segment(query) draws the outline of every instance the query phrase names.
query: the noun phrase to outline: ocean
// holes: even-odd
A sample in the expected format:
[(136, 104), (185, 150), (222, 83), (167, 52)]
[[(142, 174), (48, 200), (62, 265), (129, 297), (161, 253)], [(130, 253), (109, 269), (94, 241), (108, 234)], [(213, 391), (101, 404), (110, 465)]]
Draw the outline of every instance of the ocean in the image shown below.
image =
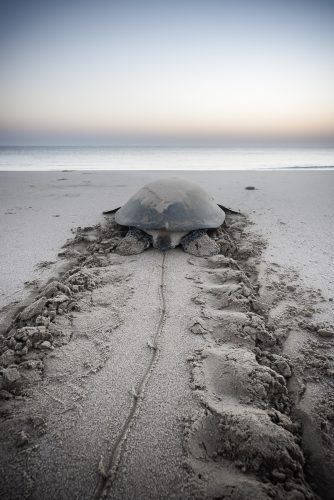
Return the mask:
[(263, 148), (246, 147), (104, 147), (13, 147), (1, 146), (0, 151), (0, 171), (39, 171), (62, 170), (238, 170), (295, 169), (334, 169), (334, 147), (302, 148), (267, 147)]

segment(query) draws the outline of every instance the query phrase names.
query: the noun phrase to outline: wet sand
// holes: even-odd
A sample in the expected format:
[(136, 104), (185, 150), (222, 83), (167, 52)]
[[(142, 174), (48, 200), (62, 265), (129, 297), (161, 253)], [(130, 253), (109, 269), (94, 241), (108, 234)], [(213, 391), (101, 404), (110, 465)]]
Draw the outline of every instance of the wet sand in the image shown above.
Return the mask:
[[(3, 450), (0, 461), (2, 498), (195, 498), (272, 499), (333, 498), (334, 457), (333, 450), (333, 325), (332, 306), (334, 274), (329, 262), (333, 251), (332, 220), (334, 209), (332, 199), (333, 177), (331, 172), (254, 172), (182, 173), (205, 186), (225, 205), (241, 211), (243, 215), (230, 215), (223, 230), (213, 235), (221, 247), (221, 255), (207, 258), (193, 257), (176, 248), (164, 256), (154, 248), (130, 257), (115, 254), (115, 245), (122, 235), (110, 216), (104, 220), (100, 211), (118, 206), (144, 182), (163, 173), (59, 172), (51, 173), (1, 173), (2, 232), (6, 237), (0, 247), (4, 266), (1, 355), (2, 374), (0, 439)], [(8, 271), (9, 262), (16, 271), (22, 249), (28, 256), (17, 272)], [(22, 292), (24, 281), (35, 281)], [(40, 262), (45, 262), (40, 270), (33, 269)], [(87, 228), (69, 232), (79, 225)], [(9, 304), (13, 295), (18, 303)]]

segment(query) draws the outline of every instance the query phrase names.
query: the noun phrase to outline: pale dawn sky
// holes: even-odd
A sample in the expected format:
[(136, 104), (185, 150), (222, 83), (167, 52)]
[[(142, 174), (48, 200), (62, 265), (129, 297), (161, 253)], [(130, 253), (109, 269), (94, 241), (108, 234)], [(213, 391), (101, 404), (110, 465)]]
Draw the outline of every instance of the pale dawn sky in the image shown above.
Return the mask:
[(180, 0), (174, 1), (86, 0), (9, 0), (0, 2), (0, 60), (1, 64), (0, 97), (0, 133), (20, 136), (25, 133), (72, 134), (101, 136), (143, 136), (155, 138), (168, 136), (219, 137), (274, 137), (281, 136), (334, 137), (334, 1), (313, 0)]

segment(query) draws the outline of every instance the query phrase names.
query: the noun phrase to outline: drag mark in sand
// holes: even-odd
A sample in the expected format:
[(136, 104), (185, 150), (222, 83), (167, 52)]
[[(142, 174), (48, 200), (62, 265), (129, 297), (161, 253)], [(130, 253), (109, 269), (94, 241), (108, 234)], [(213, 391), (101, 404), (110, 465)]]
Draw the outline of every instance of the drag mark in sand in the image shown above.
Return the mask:
[(139, 400), (143, 398), (146, 386), (159, 359), (159, 339), (162, 335), (166, 319), (167, 311), (167, 304), (165, 292), (166, 285), (165, 280), (167, 257), (167, 252), (163, 252), (161, 268), (161, 278), (159, 286), (160, 305), (160, 316), (156, 331), (154, 335), (152, 343), (148, 343), (148, 347), (152, 350), (152, 355), (145, 372), (137, 388), (132, 389), (133, 400), (130, 412), (116, 441), (110, 455), (107, 467), (105, 466), (102, 456), (99, 465), (99, 471), (101, 476), (101, 480), (97, 486), (94, 496), (94, 500), (98, 500), (103, 498), (107, 498), (109, 492), (116, 478), (118, 469), (126, 441), (133, 426), (140, 409), (139, 404)]

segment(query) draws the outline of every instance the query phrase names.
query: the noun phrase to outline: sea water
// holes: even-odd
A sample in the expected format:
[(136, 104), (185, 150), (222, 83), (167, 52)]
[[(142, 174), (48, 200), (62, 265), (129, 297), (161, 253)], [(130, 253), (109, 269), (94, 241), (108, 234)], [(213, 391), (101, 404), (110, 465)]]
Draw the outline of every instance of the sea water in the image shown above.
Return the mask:
[(117, 147), (12, 147), (1, 146), (0, 151), (0, 170), (5, 171), (80, 170), (252, 170), (275, 169), (334, 169), (334, 147), (303, 148), (269, 147), (262, 148), (248, 147)]

